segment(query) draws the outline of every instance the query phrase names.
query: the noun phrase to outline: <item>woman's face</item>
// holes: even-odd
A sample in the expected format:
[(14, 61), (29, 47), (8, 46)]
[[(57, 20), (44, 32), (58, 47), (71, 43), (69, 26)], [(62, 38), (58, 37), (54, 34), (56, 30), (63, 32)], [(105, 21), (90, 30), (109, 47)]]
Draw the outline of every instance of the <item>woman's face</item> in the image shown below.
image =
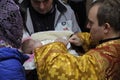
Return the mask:
[(31, 0), (31, 4), (34, 9), (38, 12), (42, 14), (45, 14), (50, 11), (53, 5), (53, 0), (40, 0), (42, 1), (36, 0)]

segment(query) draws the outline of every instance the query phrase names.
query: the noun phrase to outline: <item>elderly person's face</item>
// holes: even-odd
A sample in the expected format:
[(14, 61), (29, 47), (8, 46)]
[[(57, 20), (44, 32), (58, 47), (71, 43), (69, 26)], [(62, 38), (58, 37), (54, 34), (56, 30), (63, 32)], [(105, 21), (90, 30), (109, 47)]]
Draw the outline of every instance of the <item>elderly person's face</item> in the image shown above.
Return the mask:
[(31, 4), (34, 9), (38, 12), (42, 14), (45, 14), (50, 11), (53, 5), (53, 0), (31, 0)]

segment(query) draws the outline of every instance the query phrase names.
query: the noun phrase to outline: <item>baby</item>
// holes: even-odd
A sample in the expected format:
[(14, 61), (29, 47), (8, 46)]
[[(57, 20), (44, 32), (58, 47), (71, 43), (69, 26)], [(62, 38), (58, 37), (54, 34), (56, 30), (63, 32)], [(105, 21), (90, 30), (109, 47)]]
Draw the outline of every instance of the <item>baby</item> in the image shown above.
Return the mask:
[(23, 65), (25, 68), (25, 70), (31, 70), (35, 69), (34, 58), (34, 52), (33, 54), (34, 49), (42, 45), (40, 41), (37, 41), (30, 38), (27, 39), (22, 42), (21, 49), (21, 51), (25, 54), (27, 54), (30, 58), (26, 61), (25, 62)]
[(25, 62), (23, 65), (25, 69), (26, 73), (26, 77), (27, 79), (25, 80), (29, 80), (33, 79), (37, 80), (37, 75), (36, 68), (34, 60), (34, 52), (33, 54), (34, 49), (42, 45), (40, 41), (33, 40), (33, 39), (29, 37), (30, 38), (28, 38), (22, 42), (21, 49), (21, 51), (25, 54), (27, 54), (30, 58), (26, 61)]
[[(66, 39), (64, 41), (68, 40), (66, 41), (68, 41), (70, 37), (73, 33), (74, 32), (68, 31), (45, 31), (43, 32), (38, 32), (31, 35), (31, 37), (32, 39), (41, 41), (41, 42), (43, 45), (53, 42), (57, 41), (56, 40), (57, 38), (58, 41), (62, 39)], [(72, 54), (76, 56), (80, 56), (79, 55), (76, 51), (73, 45), (70, 45), (72, 44), (68, 42), (67, 47), (67, 48), (71, 55)], [(59, 38), (60, 38), (60, 39), (59, 40)]]

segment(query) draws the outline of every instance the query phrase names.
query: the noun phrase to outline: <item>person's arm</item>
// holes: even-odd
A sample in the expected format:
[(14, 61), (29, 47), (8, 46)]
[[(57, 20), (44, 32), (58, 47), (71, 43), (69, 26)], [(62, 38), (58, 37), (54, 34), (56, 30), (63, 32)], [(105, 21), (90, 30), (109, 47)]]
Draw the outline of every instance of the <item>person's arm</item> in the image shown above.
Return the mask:
[(89, 50), (89, 48), (91, 45), (91, 43), (90, 34), (86, 32), (80, 32), (75, 34), (74, 34), (70, 37), (69, 42), (74, 45), (78, 47), (81, 47), (79, 46), (83, 47), (83, 48), (85, 52)]
[[(66, 53), (67, 51), (66, 45), (63, 44), (65, 43), (59, 42), (52, 42), (54, 43), (50, 43), (37, 48), (34, 50), (35, 56), (38, 56), (34, 59), (37, 61), (40, 57), (40, 59), (47, 55), (51, 55), (49, 53), (56, 54), (60, 52), (61, 53)], [(58, 46), (59, 44), (59, 48)], [(39, 52), (39, 53), (38, 54), (38, 52)], [(52, 53), (52, 52), (53, 52), (54, 53)]]
[[(100, 74), (102, 66), (100, 65), (103, 64), (97, 61), (100, 61), (96, 59), (101, 59), (101, 57), (98, 52), (94, 51), (95, 50), (90, 51), (84, 55), (83, 56), (79, 56), (77, 57), (70, 54), (69, 55), (66, 47), (63, 43), (59, 42), (53, 42), (55, 43), (48, 44), (39, 48), (38, 47), (35, 51), (35, 60), (37, 68), (37, 72), (39, 77), (39, 79), (51, 79), (58, 80), (59, 78), (63, 78), (61, 79), (59, 80), (65, 80), (67, 78), (69, 80), (70, 80), (72, 76), (72, 78), (77, 80), (79, 79), (88, 80), (86, 79), (90, 78), (90, 80), (94, 80), (101, 79), (103, 78), (98, 76), (103, 74)], [(63, 74), (63, 77), (62, 76)]]

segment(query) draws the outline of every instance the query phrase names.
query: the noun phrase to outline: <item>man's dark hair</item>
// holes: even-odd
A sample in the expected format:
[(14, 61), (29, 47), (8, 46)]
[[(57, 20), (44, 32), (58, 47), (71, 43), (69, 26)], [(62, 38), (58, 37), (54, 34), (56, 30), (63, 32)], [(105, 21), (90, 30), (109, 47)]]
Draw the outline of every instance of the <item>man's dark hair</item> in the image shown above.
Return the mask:
[(98, 0), (92, 4), (91, 7), (95, 5), (100, 5), (99, 9), (98, 10), (97, 17), (99, 26), (100, 26), (106, 23), (109, 23), (114, 30), (116, 31), (120, 31), (120, 0)]

